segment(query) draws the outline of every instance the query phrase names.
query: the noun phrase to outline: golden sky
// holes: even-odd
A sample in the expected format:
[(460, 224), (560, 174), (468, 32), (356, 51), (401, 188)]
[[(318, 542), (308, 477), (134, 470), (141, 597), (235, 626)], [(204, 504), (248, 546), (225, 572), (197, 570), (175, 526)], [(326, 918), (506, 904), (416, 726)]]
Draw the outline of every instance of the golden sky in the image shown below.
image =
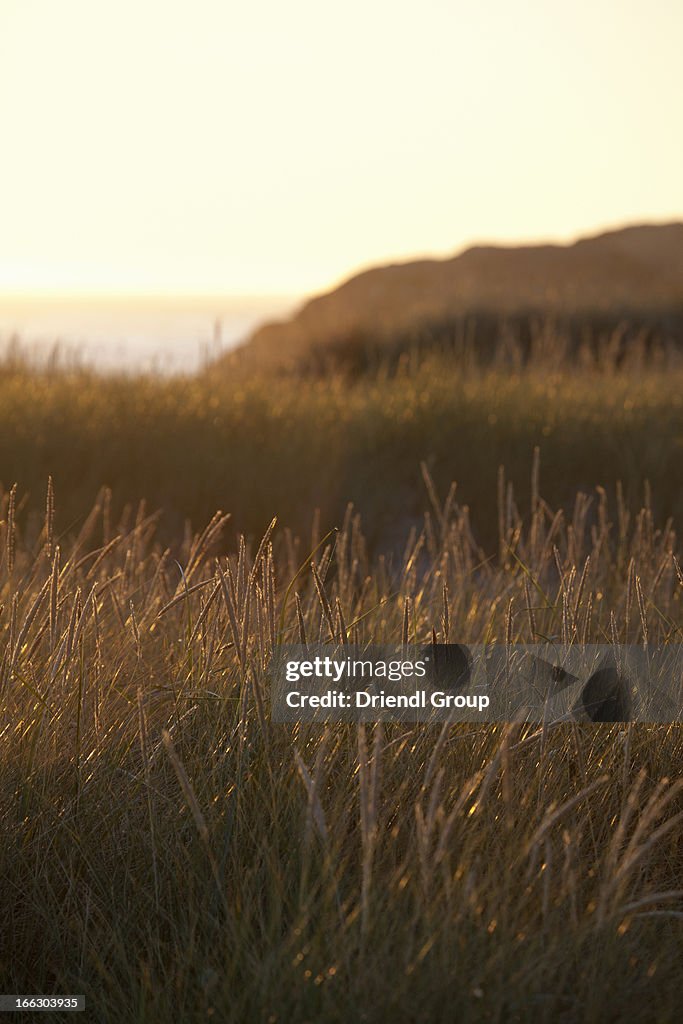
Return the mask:
[(447, 254), (474, 240), (563, 239), (622, 222), (683, 218), (682, 64), (683, 4), (680, 0), (466, 0), (238, 0), (0, 0), (0, 291), (32, 290), (165, 292), (302, 293), (330, 285), (362, 265), (423, 254)]

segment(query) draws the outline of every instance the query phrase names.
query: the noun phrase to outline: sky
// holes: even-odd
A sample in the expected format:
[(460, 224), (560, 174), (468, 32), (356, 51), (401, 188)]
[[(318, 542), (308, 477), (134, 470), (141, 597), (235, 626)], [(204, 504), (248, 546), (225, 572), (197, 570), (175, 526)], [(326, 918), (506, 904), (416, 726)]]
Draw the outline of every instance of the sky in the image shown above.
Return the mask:
[(0, 0), (0, 291), (302, 294), (329, 287), (360, 267), (423, 255), (448, 255), (475, 241), (564, 240), (621, 223), (683, 219), (682, 65), (683, 5), (679, 0), (517, 0), (349, 0), (335, 4), (312, 0)]

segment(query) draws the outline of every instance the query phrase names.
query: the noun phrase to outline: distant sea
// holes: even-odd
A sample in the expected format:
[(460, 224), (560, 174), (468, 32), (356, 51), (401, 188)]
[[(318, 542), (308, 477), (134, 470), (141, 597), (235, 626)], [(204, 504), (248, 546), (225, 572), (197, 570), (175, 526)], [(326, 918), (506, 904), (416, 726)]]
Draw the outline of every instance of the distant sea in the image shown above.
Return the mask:
[(255, 327), (270, 320), (287, 317), (301, 303), (299, 298), (278, 296), (248, 297), (24, 297), (0, 296), (0, 358), (4, 357), (8, 348), (14, 348), (38, 365), (43, 364), (56, 351), (57, 362), (85, 364), (103, 372), (120, 371), (134, 372), (155, 371), (166, 374), (192, 372), (216, 356), (244, 341)]

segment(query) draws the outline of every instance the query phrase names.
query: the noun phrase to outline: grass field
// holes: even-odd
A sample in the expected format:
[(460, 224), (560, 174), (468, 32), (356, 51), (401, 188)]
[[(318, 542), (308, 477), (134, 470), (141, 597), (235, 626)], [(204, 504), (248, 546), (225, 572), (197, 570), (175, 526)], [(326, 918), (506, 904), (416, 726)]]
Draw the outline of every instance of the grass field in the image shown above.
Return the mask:
[(554, 357), (526, 368), (463, 369), (452, 359), (433, 357), (388, 376), (380, 372), (351, 382), (340, 372), (321, 378), (219, 369), (194, 378), (101, 378), (86, 372), (37, 373), (23, 366), (0, 369), (0, 480), (7, 489), (15, 482), (35, 507), (51, 474), (58, 494), (56, 529), (71, 532), (80, 528), (102, 484), (113, 489), (115, 517), (144, 498), (150, 510), (161, 510), (160, 535), (168, 543), (183, 532), (188, 517), (195, 525), (208, 519), (218, 507), (232, 514), (227, 533), (234, 539), (239, 531), (258, 539), (274, 515), (298, 535), (309, 534), (314, 509), (319, 507), (324, 531), (340, 523), (350, 501), (362, 515), (372, 550), (403, 548), (410, 526), (420, 521), (425, 493), (419, 465), (426, 463), (440, 491), (458, 481), (458, 503), (469, 506), (479, 542), (490, 548), (497, 540), (496, 492), (499, 466), (503, 465), (523, 514), (529, 513), (529, 480), (534, 447), (541, 449), (543, 495), (554, 506), (570, 507), (579, 488), (595, 497), (595, 487), (604, 487), (614, 506), (618, 481), (630, 512), (640, 509), (648, 481), (658, 518), (683, 520), (683, 494), (677, 482), (683, 449), (683, 366), (593, 371), (555, 363)]
[[(683, 744), (678, 726), (564, 724), (542, 732), (531, 726), (279, 726), (270, 722), (266, 670), (273, 646), (285, 639), (440, 640), (531, 642), (535, 635), (604, 642), (680, 641), (683, 583), (670, 516), (683, 513), (677, 477), (683, 437), (682, 377), (672, 372), (462, 373), (430, 362), (390, 378), (311, 380), (101, 380), (89, 374), (40, 374), (16, 367), (0, 373), (0, 647), (1, 992), (85, 993), (94, 1020), (115, 1022), (220, 1021), (675, 1021), (679, 1016), (683, 927), (683, 785), (679, 775)], [(120, 519), (123, 502), (149, 498)]]

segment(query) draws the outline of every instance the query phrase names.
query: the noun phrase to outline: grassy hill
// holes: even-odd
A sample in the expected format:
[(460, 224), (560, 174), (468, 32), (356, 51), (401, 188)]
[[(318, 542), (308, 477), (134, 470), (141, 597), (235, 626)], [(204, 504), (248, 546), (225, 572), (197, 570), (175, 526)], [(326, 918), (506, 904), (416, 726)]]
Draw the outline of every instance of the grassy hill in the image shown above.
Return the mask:
[(239, 355), (231, 360), (279, 367), (317, 364), (327, 356), (332, 363), (343, 362), (357, 348), (405, 349), (415, 342), (430, 339), (439, 343), (467, 333), (481, 349), (490, 349), (506, 324), (523, 340), (549, 320), (569, 330), (575, 347), (588, 333), (594, 340), (628, 323), (632, 334), (645, 333), (667, 343), (683, 344), (683, 223), (630, 227), (579, 240), (572, 245), (475, 246), (452, 258), (423, 260), (373, 268), (354, 276), (337, 288), (310, 300), (288, 321), (267, 324), (255, 332)]

